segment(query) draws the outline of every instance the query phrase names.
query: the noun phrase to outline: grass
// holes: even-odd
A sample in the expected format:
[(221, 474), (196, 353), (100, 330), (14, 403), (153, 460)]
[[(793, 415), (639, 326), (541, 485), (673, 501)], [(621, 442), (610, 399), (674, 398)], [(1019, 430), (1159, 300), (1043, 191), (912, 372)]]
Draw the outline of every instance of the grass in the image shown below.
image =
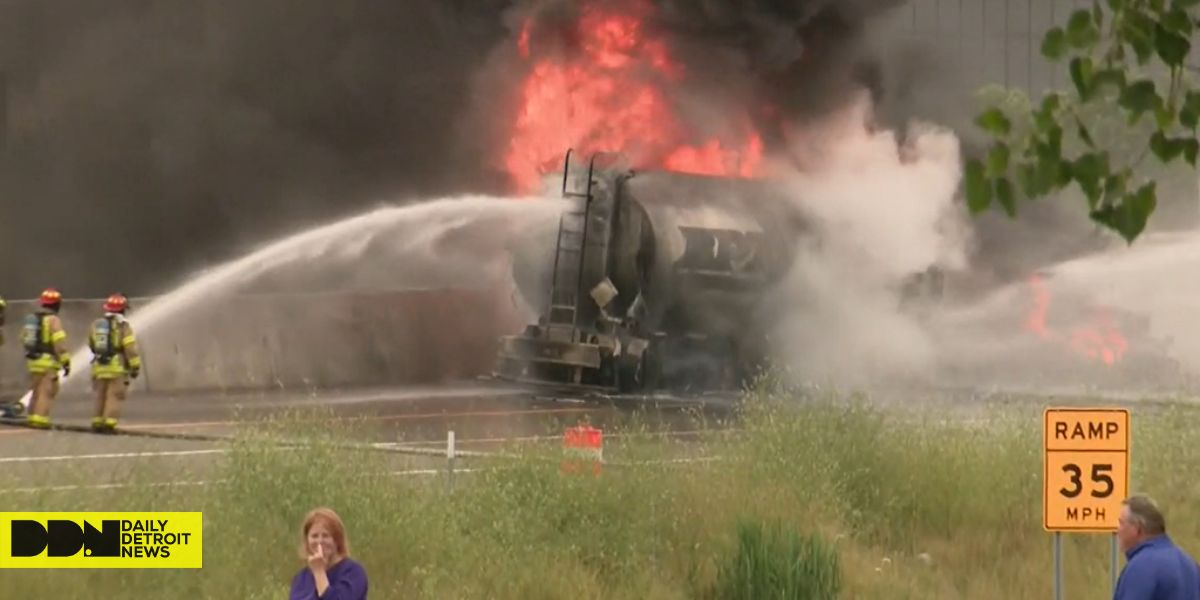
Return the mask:
[[(933, 407), (878, 407), (852, 397), (766, 385), (748, 398), (740, 435), (711, 434), (685, 445), (656, 435), (632, 436), (605, 448), (606, 459), (621, 462), (702, 453), (722, 460), (695, 463), (607, 466), (599, 477), (561, 474), (556, 449), (534, 446), (512, 448), (523, 457), (481, 465), (503, 467), (456, 476), (452, 488), (443, 477), (396, 477), (394, 457), (338, 445), (357, 436), (355, 424), (309, 427), (285, 418), (240, 434), (212, 476), (222, 483), (203, 487), (142, 487), (0, 495), (3, 510), (203, 510), (205, 559), (202, 571), (1, 571), (0, 584), (8, 597), (83, 598), (284, 598), (289, 580), (301, 565), (297, 553), (299, 521), (308, 509), (322, 504), (336, 508), (348, 524), (353, 553), (369, 570), (372, 598), (641, 598), (994, 598), (1035, 597), (1051, 594), (1052, 538), (1041, 529), (1041, 405), (1020, 401), (998, 409), (972, 408), (972, 419), (947, 418), (945, 409)], [(1164, 503), (1172, 536), (1187, 549), (1200, 552), (1200, 507), (1191, 501), (1200, 493), (1200, 447), (1190, 441), (1194, 412), (1184, 407), (1134, 407), (1133, 466), (1134, 491), (1146, 491)], [(1073, 535), (1064, 539), (1066, 590), (1071, 597), (1108, 596), (1109, 536)], [(128, 483), (162, 479), (162, 467), (141, 466), (124, 477)], [(300, 436), (308, 446), (282, 450), (277, 442)], [(86, 470), (63, 474), (78, 483), (96, 483)], [(0, 489), (21, 483), (0, 479)]]
[(788, 598), (822, 600), (836, 598), (841, 590), (841, 573), (837, 552), (818, 534), (802, 535), (789, 528), (751, 521), (738, 524), (738, 546), (728, 556), (718, 573), (714, 596), (722, 600), (755, 600), (769, 598)]

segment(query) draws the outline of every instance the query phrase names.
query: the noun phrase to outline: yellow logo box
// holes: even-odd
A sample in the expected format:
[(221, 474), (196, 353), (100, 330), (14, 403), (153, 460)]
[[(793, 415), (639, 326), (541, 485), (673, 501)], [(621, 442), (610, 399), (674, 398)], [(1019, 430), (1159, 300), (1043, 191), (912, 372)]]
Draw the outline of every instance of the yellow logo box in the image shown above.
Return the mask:
[(0, 512), (0, 568), (76, 568), (119, 569), (123, 568), (202, 569), (202, 512)]

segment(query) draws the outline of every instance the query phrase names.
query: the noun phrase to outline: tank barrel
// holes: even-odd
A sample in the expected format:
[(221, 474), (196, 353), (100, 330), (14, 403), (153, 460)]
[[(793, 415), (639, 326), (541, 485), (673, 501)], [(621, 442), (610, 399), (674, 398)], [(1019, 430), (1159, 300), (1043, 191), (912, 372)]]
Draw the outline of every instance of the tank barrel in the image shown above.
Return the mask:
[[(577, 204), (565, 212), (554, 245), (554, 261), (514, 261), (514, 277), (525, 298), (549, 297), (549, 306), (534, 305), (541, 316), (521, 334), (502, 338), (494, 376), (512, 381), (588, 387), (617, 392), (691, 389), (701, 391), (739, 388), (764, 360), (765, 332), (752, 318), (767, 289), (788, 270), (802, 221), (791, 203), (779, 198), (769, 182), (654, 171), (635, 171), (619, 166), (598, 168), (596, 155), (582, 168), (573, 166), (571, 151), (564, 160), (563, 197)], [(570, 186), (571, 174), (586, 172), (584, 185)], [(530, 273), (530, 264), (552, 265), (549, 273)], [(530, 240), (531, 247), (544, 248), (546, 242)], [(548, 280), (551, 293), (540, 297), (543, 290)]]

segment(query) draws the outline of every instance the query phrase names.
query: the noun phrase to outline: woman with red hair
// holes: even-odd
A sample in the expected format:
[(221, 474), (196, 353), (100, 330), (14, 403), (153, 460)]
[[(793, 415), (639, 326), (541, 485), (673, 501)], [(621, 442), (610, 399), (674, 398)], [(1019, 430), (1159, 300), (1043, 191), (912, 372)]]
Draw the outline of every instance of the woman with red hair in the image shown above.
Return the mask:
[(301, 557), (307, 561), (307, 565), (293, 577), (289, 600), (366, 600), (368, 585), (366, 573), (361, 564), (350, 558), (349, 545), (342, 520), (332, 509), (318, 508), (311, 511), (305, 518), (302, 529)]

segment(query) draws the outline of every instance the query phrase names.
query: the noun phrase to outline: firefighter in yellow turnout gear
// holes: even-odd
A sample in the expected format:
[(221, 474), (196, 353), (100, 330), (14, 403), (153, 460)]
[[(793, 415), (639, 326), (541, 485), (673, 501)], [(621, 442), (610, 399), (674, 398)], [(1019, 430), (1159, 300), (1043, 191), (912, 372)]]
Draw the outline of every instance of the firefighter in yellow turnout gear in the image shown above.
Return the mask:
[(88, 343), (93, 355), (91, 371), (96, 401), (92, 429), (101, 432), (111, 432), (115, 430), (121, 406), (126, 398), (130, 380), (138, 378), (141, 368), (141, 361), (133, 328), (125, 317), (128, 306), (128, 300), (121, 294), (113, 294), (104, 305), (104, 316), (94, 321), (90, 331)]
[(61, 295), (56, 289), (45, 289), (40, 298), (41, 309), (27, 316), (22, 331), (22, 339), (26, 355), (26, 362), (31, 381), (31, 408), (27, 423), (34, 427), (47, 428), (51, 425), (49, 415), (51, 406), (59, 391), (60, 369), (63, 377), (69, 376), (71, 356), (67, 348), (67, 336), (58, 314), (61, 307)]

